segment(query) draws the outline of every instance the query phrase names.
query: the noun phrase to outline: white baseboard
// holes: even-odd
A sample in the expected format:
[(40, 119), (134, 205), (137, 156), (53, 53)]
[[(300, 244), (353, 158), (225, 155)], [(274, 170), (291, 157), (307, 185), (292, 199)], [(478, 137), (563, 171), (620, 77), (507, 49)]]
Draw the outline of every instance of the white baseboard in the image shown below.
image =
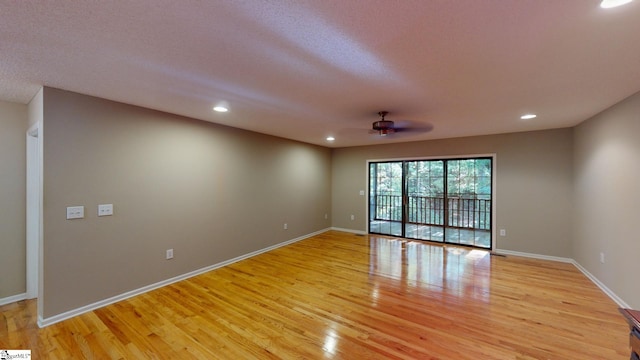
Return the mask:
[(25, 293), (21, 293), (23, 294), (19, 294), (3, 298), (0, 298), (0, 306), (19, 301), (27, 299), (27, 294)]
[(562, 262), (567, 263), (574, 263), (574, 260), (570, 258), (552, 256), (537, 254), (521, 252), (500, 249), (496, 249), (494, 252), (497, 254), (517, 256), (531, 258), (546, 260)]
[[(215, 264), (187, 273), (149, 285), (109, 298), (75, 309), (47, 318), (38, 318), (38, 326), (42, 328), (97, 309), (159, 288), (165, 286), (205, 273), (209, 271), (229, 265), (242, 260), (285, 246), (328, 231), (329, 227), (321, 230), (262, 249), (231, 259)], [(23, 295), (26, 299), (26, 294)]]
[(514, 251), (497, 249), (494, 253), (505, 255), (509, 255), (525, 257), (546, 260), (557, 261), (567, 263), (571, 263), (608, 296), (620, 307), (625, 308), (630, 308), (630, 306), (588, 271), (576, 261), (574, 259), (559, 257), (536, 254), (519, 252)]
[(365, 231), (350, 229), (334, 227), (331, 227), (330, 230), (332, 230), (346, 232), (352, 233), (360, 235), (365, 235), (368, 233)]

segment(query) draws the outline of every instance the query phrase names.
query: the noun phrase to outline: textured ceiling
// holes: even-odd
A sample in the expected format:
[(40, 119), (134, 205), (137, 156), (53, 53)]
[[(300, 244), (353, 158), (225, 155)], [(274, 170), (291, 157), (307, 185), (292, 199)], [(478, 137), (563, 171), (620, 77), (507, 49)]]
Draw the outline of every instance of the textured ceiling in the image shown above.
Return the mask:
[[(268, 1), (252, 0), (204, 1), (142, 0), (138, 1), (3, 1), (0, 7), (0, 100), (26, 103), (45, 85), (319, 145), (337, 147), (523, 131), (573, 126), (640, 90), (640, 0), (616, 9), (600, 9), (597, 0), (506, 0), (407, 1), (377, 0)], [(414, 126), (433, 127), (429, 132), (381, 138), (367, 132), (380, 110), (391, 111), (387, 119), (412, 121)], [(210, 108), (223, 100), (232, 110), (224, 114), (213, 113)], [(523, 121), (518, 116), (529, 111), (539, 115), (535, 120)], [(337, 138), (333, 144), (323, 140), (328, 134)]]

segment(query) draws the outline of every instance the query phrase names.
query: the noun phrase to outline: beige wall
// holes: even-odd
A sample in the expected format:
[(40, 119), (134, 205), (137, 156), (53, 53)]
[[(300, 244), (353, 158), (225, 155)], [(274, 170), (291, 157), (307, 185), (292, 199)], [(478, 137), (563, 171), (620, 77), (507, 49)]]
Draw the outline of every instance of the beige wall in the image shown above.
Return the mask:
[[(575, 177), (575, 218), (573, 255), (575, 259), (592, 274), (633, 308), (640, 308), (640, 286), (638, 286), (638, 256), (640, 252), (640, 233), (638, 227), (640, 216), (640, 92), (581, 124), (574, 129), (575, 149), (574, 153)], [(600, 253), (604, 253), (605, 263), (600, 263)]]
[[(46, 87), (44, 93), (44, 283), (44, 319), (82, 306), (330, 227), (330, 220), (325, 220), (324, 213), (330, 213), (331, 170), (329, 149), (194, 120)], [(85, 219), (65, 220), (65, 207), (85, 205)], [(109, 217), (97, 217), (97, 205), (112, 202), (115, 214)], [(174, 260), (165, 260), (165, 251), (174, 248)], [(288, 230), (282, 228), (286, 221)]]
[(26, 185), (26, 142), (27, 120), (27, 106), (8, 102), (0, 101), (0, 299), (25, 293), (26, 289), (26, 244), (25, 239)]
[[(553, 130), (396, 144), (335, 149), (332, 154), (332, 209), (334, 227), (363, 231), (367, 231), (366, 210), (366, 196), (359, 196), (359, 190), (367, 190), (367, 176), (366, 161), (373, 159), (386, 159), (440, 157), (480, 154), (496, 154), (496, 208), (497, 228), (504, 228), (507, 232), (507, 237), (497, 237), (497, 248), (507, 250), (562, 257), (571, 257), (572, 145), (572, 129)], [(355, 221), (350, 220), (350, 214), (355, 215)]]

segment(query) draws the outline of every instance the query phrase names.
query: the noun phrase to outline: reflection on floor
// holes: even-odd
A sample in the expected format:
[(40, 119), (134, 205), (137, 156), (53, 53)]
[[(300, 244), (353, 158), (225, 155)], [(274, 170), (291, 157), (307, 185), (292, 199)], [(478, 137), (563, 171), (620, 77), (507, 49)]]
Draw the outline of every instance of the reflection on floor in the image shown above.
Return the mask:
[(370, 265), (372, 274), (393, 278), (403, 281), (406, 286), (419, 286), (434, 293), (446, 292), (448, 296), (455, 296), (464, 297), (484, 302), (489, 301), (490, 287), (491, 261), (489, 252), (485, 250), (475, 250), (452, 246), (426, 246), (423, 242), (404, 239), (392, 239), (370, 236)]
[[(453, 244), (468, 245), (487, 249), (491, 249), (491, 232), (487, 230), (466, 229), (446, 228), (446, 238), (444, 226), (435, 226), (412, 224), (406, 224), (405, 233), (406, 238), (439, 242), (445, 242)], [(402, 223), (395, 221), (370, 221), (370, 233), (384, 234), (394, 236), (402, 236)]]

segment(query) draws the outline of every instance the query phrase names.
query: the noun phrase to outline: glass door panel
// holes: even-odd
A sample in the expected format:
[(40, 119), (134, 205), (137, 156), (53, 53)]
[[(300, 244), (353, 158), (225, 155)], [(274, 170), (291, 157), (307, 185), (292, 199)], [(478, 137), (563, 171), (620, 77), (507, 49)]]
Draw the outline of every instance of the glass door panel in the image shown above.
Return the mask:
[(406, 206), (405, 237), (409, 238), (442, 242), (444, 242), (444, 163), (441, 159), (440, 160), (410, 161), (405, 162), (405, 182), (406, 188), (405, 192), (406, 196), (405, 200)]
[(402, 195), (403, 185), (403, 162), (385, 162), (383, 163), (370, 163), (369, 168), (369, 232), (374, 233), (396, 236), (405, 236), (402, 232), (403, 212)]
[(447, 160), (446, 165), (447, 188), (446, 193), (446, 214), (447, 222), (445, 232), (445, 242), (487, 248), (491, 248), (491, 179), (492, 159), (488, 158), (473, 159)]

